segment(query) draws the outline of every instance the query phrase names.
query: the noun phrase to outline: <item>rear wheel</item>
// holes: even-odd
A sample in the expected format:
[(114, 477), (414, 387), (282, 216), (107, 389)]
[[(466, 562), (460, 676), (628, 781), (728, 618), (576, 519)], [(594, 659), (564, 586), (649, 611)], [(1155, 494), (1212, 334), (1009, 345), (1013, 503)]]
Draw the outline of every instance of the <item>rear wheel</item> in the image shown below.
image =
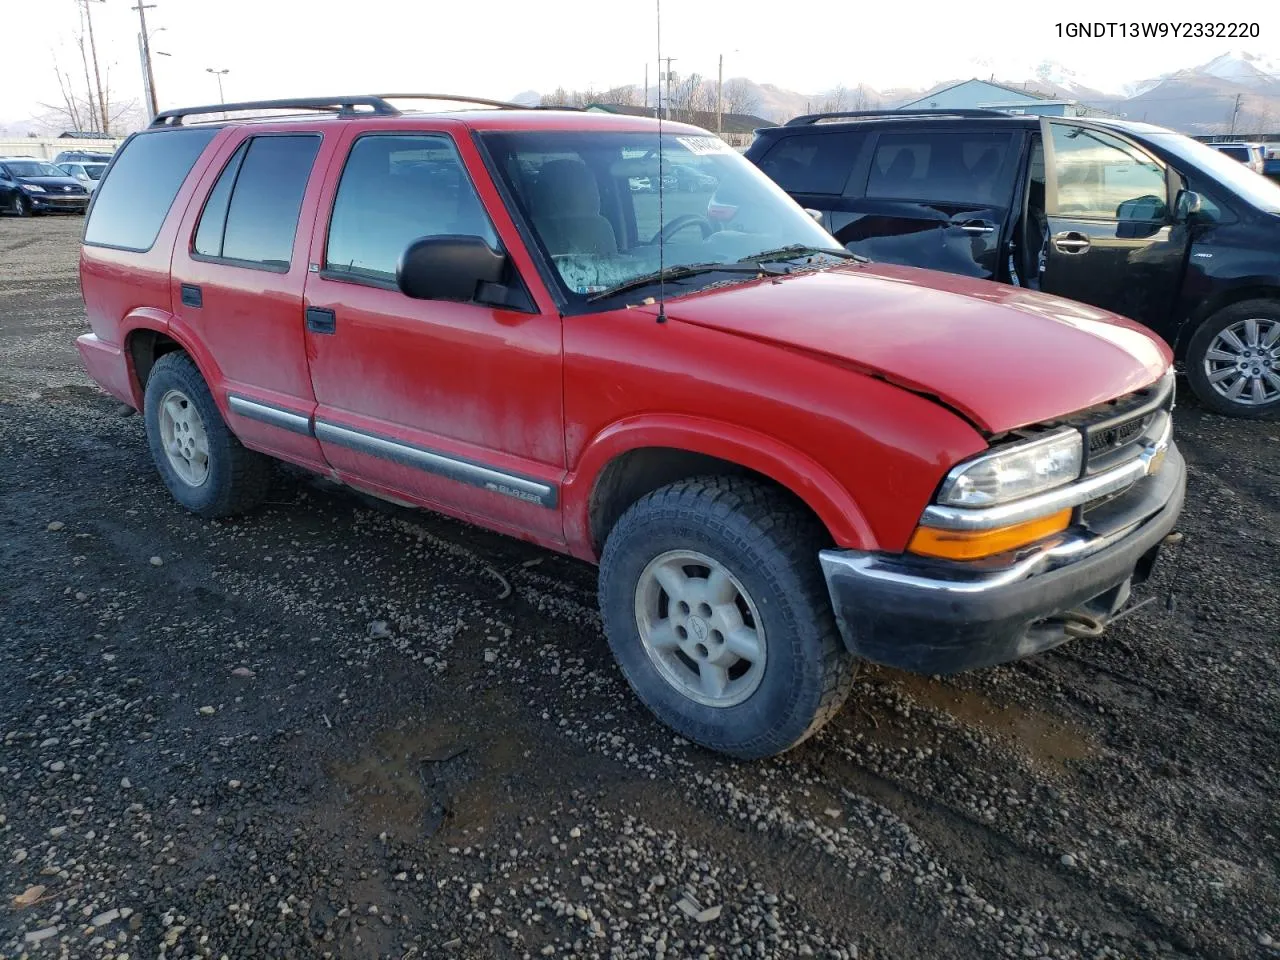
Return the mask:
[(1186, 358), (1187, 379), (1203, 405), (1217, 413), (1244, 418), (1261, 418), (1280, 414), (1280, 301), (1252, 300), (1232, 305), (1217, 312), (1202, 324), (1189, 343)]
[(258, 505), (265, 498), (272, 478), (272, 460), (244, 447), (226, 425), (197, 367), (186, 353), (176, 352), (163, 355), (152, 367), (146, 386), (144, 402), (146, 430), (153, 461), (173, 497), (190, 511), (204, 517), (219, 517), (244, 512)]
[(646, 706), (674, 731), (707, 748), (743, 758), (763, 757), (791, 749), (818, 729), (840, 708), (852, 685), (854, 666), (839, 637), (818, 560), (823, 534), (818, 522), (778, 491), (742, 478), (708, 477), (674, 483), (644, 497), (625, 512), (608, 537), (600, 565), (600, 604), (609, 643), (626, 679)]

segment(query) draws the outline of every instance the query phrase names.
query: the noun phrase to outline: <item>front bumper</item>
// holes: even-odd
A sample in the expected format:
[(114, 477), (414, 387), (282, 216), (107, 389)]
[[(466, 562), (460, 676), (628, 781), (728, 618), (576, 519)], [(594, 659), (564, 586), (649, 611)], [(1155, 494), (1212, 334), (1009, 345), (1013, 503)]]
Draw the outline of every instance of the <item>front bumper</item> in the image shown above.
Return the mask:
[(1186, 466), (1175, 444), (1169, 444), (1162, 468), (1097, 510), (1098, 522), (1087, 519), (1057, 537), (1017, 552), (1015, 559), (983, 565), (856, 551), (823, 551), (820, 556), (840, 628), (848, 650), (863, 659), (919, 673), (948, 674), (1015, 660), (1055, 647), (1071, 638), (1072, 614), (1082, 614), (1104, 623), (1128, 601), (1130, 586), (1147, 578), (1167, 536), (1173, 531), (1184, 503)]
[(87, 193), (66, 194), (49, 192), (41, 193), (34, 193), (23, 191), (23, 195), (33, 210), (43, 212), (55, 211), (82, 212), (87, 208), (91, 196)]

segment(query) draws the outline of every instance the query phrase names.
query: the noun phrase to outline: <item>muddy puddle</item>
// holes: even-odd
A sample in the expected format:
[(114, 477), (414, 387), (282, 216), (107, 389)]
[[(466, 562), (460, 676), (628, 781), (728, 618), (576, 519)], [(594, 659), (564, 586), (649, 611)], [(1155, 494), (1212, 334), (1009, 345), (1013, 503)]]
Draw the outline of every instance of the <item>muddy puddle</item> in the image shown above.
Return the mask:
[(1073, 762), (1087, 759), (1096, 753), (1097, 745), (1088, 733), (1046, 713), (1029, 709), (1014, 703), (1001, 703), (975, 691), (922, 676), (881, 668), (882, 677), (908, 694), (918, 706), (947, 714), (964, 724), (1011, 743), (1040, 764), (1056, 768), (1064, 768)]
[(340, 816), (358, 821), (370, 835), (386, 832), (402, 839), (462, 839), (487, 830), (512, 794), (510, 777), (524, 754), (518, 742), (506, 736), (478, 740), (474, 731), (451, 725), (408, 725), (383, 731), (361, 748), (358, 755), (329, 764), (328, 771), (338, 789)]

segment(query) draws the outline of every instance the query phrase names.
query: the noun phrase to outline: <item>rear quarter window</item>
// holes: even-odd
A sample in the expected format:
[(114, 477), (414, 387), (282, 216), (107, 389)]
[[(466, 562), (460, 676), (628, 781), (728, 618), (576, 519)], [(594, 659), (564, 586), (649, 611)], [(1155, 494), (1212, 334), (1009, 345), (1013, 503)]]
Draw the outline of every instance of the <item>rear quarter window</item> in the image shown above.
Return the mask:
[(760, 169), (789, 193), (825, 194), (841, 194), (866, 137), (864, 133), (849, 132), (832, 134), (802, 134), (783, 137), (766, 153), (759, 163)]
[(142, 252), (151, 248), (185, 179), (201, 154), (218, 132), (217, 128), (167, 130), (137, 135), (124, 146), (110, 171), (97, 188), (84, 237), (84, 243)]

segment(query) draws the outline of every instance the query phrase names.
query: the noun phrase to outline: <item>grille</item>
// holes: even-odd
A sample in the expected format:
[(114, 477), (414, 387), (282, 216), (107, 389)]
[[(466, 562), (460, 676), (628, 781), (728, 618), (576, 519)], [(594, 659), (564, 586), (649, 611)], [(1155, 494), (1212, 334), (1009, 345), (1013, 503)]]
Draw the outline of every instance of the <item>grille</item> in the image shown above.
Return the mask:
[(1140, 437), (1152, 418), (1147, 415), (1101, 429), (1089, 432), (1089, 454), (1094, 456), (1122, 447)]

